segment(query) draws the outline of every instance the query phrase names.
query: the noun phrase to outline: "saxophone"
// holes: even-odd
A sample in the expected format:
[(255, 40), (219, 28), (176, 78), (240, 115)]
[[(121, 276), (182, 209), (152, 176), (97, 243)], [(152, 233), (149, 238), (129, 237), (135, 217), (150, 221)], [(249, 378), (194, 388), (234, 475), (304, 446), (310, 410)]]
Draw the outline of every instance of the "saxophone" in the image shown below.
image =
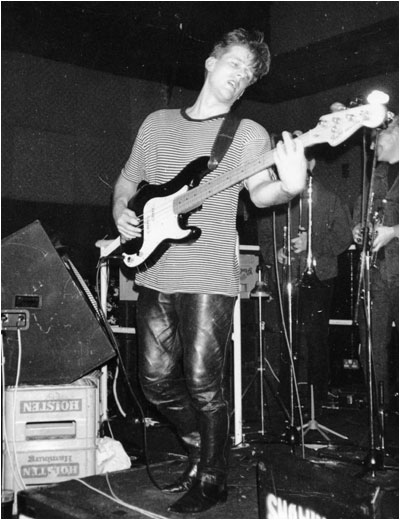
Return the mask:
[[(384, 210), (384, 206), (381, 206), (374, 210), (371, 217), (370, 249), (371, 248), (374, 240), (377, 235), (377, 228), (384, 224), (384, 216), (385, 214)], [(385, 255), (383, 247), (380, 250), (371, 254), (371, 267), (378, 268), (378, 264), (377, 263), (378, 259), (383, 260)], [(383, 205), (386, 201), (384, 198)]]

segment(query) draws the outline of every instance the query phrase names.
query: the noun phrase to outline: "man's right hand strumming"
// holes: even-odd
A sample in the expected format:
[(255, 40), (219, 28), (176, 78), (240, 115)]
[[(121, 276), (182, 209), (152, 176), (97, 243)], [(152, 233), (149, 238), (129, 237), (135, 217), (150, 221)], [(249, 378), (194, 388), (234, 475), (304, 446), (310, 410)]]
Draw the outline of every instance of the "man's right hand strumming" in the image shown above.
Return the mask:
[(116, 220), (116, 225), (119, 232), (123, 241), (127, 241), (136, 238), (140, 237), (142, 234), (142, 230), (140, 226), (140, 221), (135, 212), (127, 208), (125, 208)]
[(117, 228), (123, 241), (127, 241), (141, 236), (142, 232), (140, 220), (133, 211), (128, 208), (129, 201), (137, 191), (137, 184), (126, 179), (121, 175), (117, 181), (114, 189), (113, 208), (113, 217)]

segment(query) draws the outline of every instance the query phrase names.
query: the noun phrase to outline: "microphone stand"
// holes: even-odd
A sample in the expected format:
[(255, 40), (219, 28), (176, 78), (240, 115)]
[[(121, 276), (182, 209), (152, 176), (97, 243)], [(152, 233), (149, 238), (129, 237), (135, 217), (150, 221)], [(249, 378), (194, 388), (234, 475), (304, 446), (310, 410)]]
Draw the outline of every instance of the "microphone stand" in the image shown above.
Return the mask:
[(365, 254), (364, 261), (364, 304), (367, 338), (367, 379), (369, 431), (369, 452), (364, 461), (367, 471), (371, 471), (371, 476), (375, 478), (377, 469), (383, 469), (383, 454), (381, 450), (377, 450), (375, 442), (375, 410), (374, 403), (373, 380), (372, 340), (371, 298), (370, 285), (370, 257), (369, 252), (362, 252)]
[(261, 423), (261, 428), (260, 433), (262, 437), (265, 435), (265, 420), (264, 387), (264, 374), (265, 370), (264, 365), (264, 339), (265, 323), (263, 319), (262, 308), (262, 299), (266, 298), (268, 303), (272, 299), (270, 294), (267, 290), (266, 284), (262, 282), (261, 276), (262, 272), (261, 265), (257, 265), (258, 279), (255, 288), (250, 292), (250, 297), (254, 297), (258, 299), (258, 315), (259, 337), (259, 345), (258, 360), (259, 364), (258, 368), (260, 401)]
[[(258, 337), (259, 341), (258, 350), (258, 367), (252, 379), (242, 394), (242, 400), (252, 385), (257, 379), (258, 375), (259, 385), (260, 411), (260, 429), (258, 433), (261, 435), (261, 439), (256, 439), (255, 442), (265, 442), (266, 429), (265, 426), (265, 407), (266, 397), (264, 394), (266, 385), (270, 386), (267, 378), (265, 374), (265, 363), (272, 369), (268, 362), (264, 352), (264, 334), (266, 329), (264, 319), (263, 321), (262, 302), (263, 298), (269, 304), (273, 299), (268, 287), (267, 283), (262, 281), (262, 266), (258, 264), (257, 269), (258, 275), (258, 279), (255, 286), (250, 293), (250, 298), (257, 298), (258, 302)], [(278, 392), (275, 396), (285, 415), (287, 418), (289, 414), (280, 397)]]
[[(313, 191), (312, 182), (312, 175), (310, 171), (308, 181), (308, 217), (307, 240), (307, 260), (306, 267), (299, 285), (300, 285), (299, 290), (310, 290), (313, 288), (323, 287), (323, 283), (319, 279), (316, 273), (314, 264), (313, 263), (312, 240), (312, 195)], [(307, 424), (298, 427), (299, 430), (304, 430), (303, 437), (311, 430), (315, 430), (319, 432), (325, 440), (330, 441), (329, 437), (325, 432), (333, 434), (343, 439), (347, 439), (349, 438), (317, 422), (315, 418), (314, 395), (314, 389), (313, 385), (310, 385), (311, 403), (311, 417)]]
[(295, 380), (296, 379), (293, 352), (293, 310), (292, 306), (293, 302), (293, 285), (292, 276), (291, 253), (290, 241), (291, 235), (291, 201), (288, 204), (288, 211), (287, 226), (285, 230), (284, 243), (285, 252), (287, 257), (287, 263), (285, 267), (286, 273), (286, 282), (288, 305), (288, 330), (287, 345), (289, 353), (290, 375), (290, 421), (289, 426), (284, 436), (285, 442), (291, 446), (291, 450), (294, 455), (294, 447), (299, 444), (299, 434), (295, 424), (294, 392)]
[[(370, 184), (367, 210), (365, 212), (365, 193), (363, 193), (363, 214), (362, 229), (364, 230), (360, 262), (360, 275), (356, 306), (357, 312), (359, 307), (362, 293), (364, 294), (364, 312), (366, 328), (367, 348), (367, 383), (368, 405), (369, 435), (369, 452), (364, 460), (364, 464), (366, 468), (366, 472), (370, 472), (372, 477), (375, 478), (377, 470), (383, 469), (383, 462), (384, 454), (382, 450), (377, 450), (376, 446), (374, 393), (373, 376), (372, 339), (371, 289), (370, 273), (371, 261), (370, 251), (368, 246), (369, 236), (369, 221), (372, 214), (373, 207), (373, 186), (374, 174), (376, 166), (376, 154), (374, 151)], [(358, 318), (358, 311), (355, 316), (354, 320), (357, 324)], [(366, 188), (366, 181), (364, 178), (364, 191)], [(377, 133), (376, 142), (378, 137)], [(381, 434), (383, 438), (383, 432)]]

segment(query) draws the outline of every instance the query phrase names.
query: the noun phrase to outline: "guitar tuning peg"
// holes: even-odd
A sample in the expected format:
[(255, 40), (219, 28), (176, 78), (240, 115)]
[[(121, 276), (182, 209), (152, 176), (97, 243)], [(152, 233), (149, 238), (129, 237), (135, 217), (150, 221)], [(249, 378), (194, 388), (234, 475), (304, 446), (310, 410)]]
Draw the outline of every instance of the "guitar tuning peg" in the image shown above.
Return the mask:
[(360, 96), (357, 96), (353, 99), (350, 100), (349, 103), (348, 102), (350, 108), (360, 106), (365, 104), (366, 102), (365, 97), (362, 95), (358, 95)]
[(343, 104), (339, 102), (334, 102), (330, 107), (331, 112), (335, 112), (343, 110), (347, 109), (345, 108), (347, 107)]

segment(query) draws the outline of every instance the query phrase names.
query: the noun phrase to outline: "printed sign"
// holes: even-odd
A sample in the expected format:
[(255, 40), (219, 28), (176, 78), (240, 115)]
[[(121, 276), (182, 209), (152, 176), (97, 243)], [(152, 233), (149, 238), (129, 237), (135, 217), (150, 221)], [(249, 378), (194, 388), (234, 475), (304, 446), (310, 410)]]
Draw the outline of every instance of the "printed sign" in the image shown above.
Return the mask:
[(82, 399), (61, 399), (59, 400), (38, 400), (20, 401), (20, 413), (25, 414), (43, 412), (61, 412), (82, 411)]

